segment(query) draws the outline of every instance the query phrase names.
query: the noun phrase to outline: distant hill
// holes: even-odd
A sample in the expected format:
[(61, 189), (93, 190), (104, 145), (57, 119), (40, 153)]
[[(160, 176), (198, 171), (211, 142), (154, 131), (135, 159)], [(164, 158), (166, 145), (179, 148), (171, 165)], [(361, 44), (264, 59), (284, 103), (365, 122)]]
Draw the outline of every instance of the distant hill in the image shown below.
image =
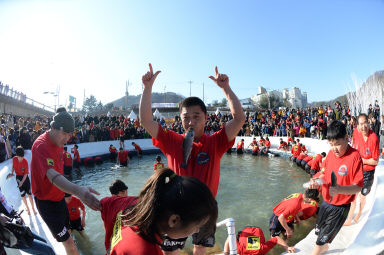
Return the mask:
[(341, 103), (341, 105), (348, 104), (347, 95), (344, 95), (328, 101), (323, 101), (313, 102), (309, 103), (309, 106), (313, 107), (317, 107), (321, 105), (325, 106), (323, 105), (326, 105), (324, 104), (334, 106), (337, 101)]
[[(162, 93), (158, 93), (154, 92), (153, 94), (152, 92), (152, 103), (165, 103), (163, 102), (170, 103), (178, 103), (184, 99), (184, 96), (171, 92)], [(137, 105), (140, 103), (141, 95), (142, 94), (135, 96), (129, 95), (128, 98), (128, 107), (130, 107), (133, 105)], [(109, 103), (111, 103), (116, 107), (125, 106), (125, 96), (112, 102)]]

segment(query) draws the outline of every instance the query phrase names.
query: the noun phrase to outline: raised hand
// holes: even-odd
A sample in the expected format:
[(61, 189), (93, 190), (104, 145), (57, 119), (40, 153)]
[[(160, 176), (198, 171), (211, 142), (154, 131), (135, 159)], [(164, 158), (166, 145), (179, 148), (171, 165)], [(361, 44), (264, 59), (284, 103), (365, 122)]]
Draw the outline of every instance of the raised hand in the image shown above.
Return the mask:
[(145, 74), (142, 77), (142, 81), (145, 87), (149, 87), (148, 86), (152, 87), (155, 80), (158, 75), (161, 71), (157, 71), (154, 75), (153, 73), (153, 69), (151, 63), (149, 63), (149, 71)]
[(229, 79), (227, 75), (225, 74), (220, 74), (218, 71), (218, 69), (216, 65), (215, 68), (216, 77), (210, 76), (208, 77), (211, 79), (221, 88), (225, 88), (229, 87)]

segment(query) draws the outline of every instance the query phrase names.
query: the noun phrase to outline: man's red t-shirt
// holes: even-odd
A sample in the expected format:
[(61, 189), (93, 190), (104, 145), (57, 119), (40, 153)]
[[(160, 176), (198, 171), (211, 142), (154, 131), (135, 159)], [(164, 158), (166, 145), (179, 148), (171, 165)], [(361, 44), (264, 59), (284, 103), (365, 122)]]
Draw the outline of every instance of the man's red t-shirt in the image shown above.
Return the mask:
[(309, 162), (307, 163), (312, 167), (310, 168), (318, 171), (320, 170), (320, 163), (321, 163), (323, 158), (321, 154), (317, 154), (315, 158)]
[(242, 149), (244, 146), (244, 142), (243, 141), (239, 141), (237, 144), (237, 149)]
[(76, 220), (80, 218), (80, 207), (83, 211), (85, 210), (85, 206), (84, 205), (77, 197), (73, 196), (72, 197), (71, 202), (67, 203), (67, 207), (69, 212), (70, 220)]
[(300, 211), (303, 213), (299, 218), (301, 219), (299, 220), (305, 220), (311, 217), (316, 213), (318, 208), (318, 203), (314, 200), (309, 201), (311, 202), (302, 202)]
[(124, 197), (114, 195), (109, 197), (106, 197), (100, 200), (101, 208), (102, 206), (101, 213), (101, 218), (102, 218), (105, 231), (105, 246), (107, 252), (109, 249), (114, 226), (118, 213), (121, 212), (128, 207), (133, 205), (136, 203), (137, 197), (128, 196)]
[(265, 146), (269, 148), (271, 146), (271, 142), (267, 140), (265, 142)]
[(134, 146), (136, 150), (140, 152), (141, 151), (142, 151), (141, 147), (139, 145), (135, 144), (132, 146)]
[(353, 147), (347, 146), (349, 147), (346, 152), (342, 157), (338, 157), (330, 150), (323, 164), (324, 176), (323, 178), (325, 182), (322, 186), (322, 192), (323, 200), (326, 202), (335, 205), (345, 205), (351, 203), (355, 198), (355, 194), (351, 195), (339, 194), (333, 197), (332, 202), (330, 203), (330, 199), (329, 190), (331, 183), (331, 173), (333, 170), (336, 175), (337, 179), (337, 184), (341, 186), (347, 186), (355, 184), (361, 187), (363, 186), (363, 182), (362, 161), (359, 153)]
[(72, 157), (70, 153), (65, 151), (63, 151), (63, 154), (64, 166), (72, 166)]
[(301, 205), (303, 198), (303, 194), (301, 193), (295, 193), (293, 194), (292, 194), (286, 198), (276, 206), (273, 209), (273, 211), (276, 216), (280, 216), (282, 213), (287, 223), (292, 222), (299, 211), (301, 207)]
[(207, 185), (210, 189), (214, 197), (216, 196), (218, 189), (220, 174), (220, 161), (222, 156), (228, 149), (232, 147), (234, 143), (234, 139), (231, 141), (228, 140), (225, 130), (225, 126), (220, 130), (209, 136), (203, 134), (198, 142), (193, 142), (192, 150), (188, 162), (187, 169), (180, 168), (183, 161), (183, 142), (185, 134), (180, 135), (170, 130), (163, 130), (159, 124), (157, 139), (153, 139), (153, 145), (157, 147), (167, 156), (169, 168), (176, 172), (176, 174), (183, 176), (192, 176), (198, 179)]
[(122, 150), (124, 151), (119, 151), (118, 154), (118, 158), (121, 163), (123, 163), (127, 161), (128, 157), (128, 151), (126, 150)]
[(301, 154), (296, 158), (302, 160), (306, 157), (308, 156), (305, 154)]
[(259, 151), (259, 148), (257, 144), (252, 147), (252, 151), (257, 152)]
[(308, 162), (312, 160), (313, 158), (314, 157), (310, 156), (305, 155), (307, 156), (303, 158), (304, 161), (308, 163)]
[[(237, 241), (237, 253), (239, 254), (256, 255), (263, 255), (268, 253), (270, 249), (271, 249), (276, 245), (278, 241), (277, 237), (273, 237), (265, 243), (265, 237), (262, 230), (260, 228), (256, 227), (252, 227), (252, 233), (242, 233)], [(247, 231), (248, 228), (245, 228), (245, 229), (241, 231)]]
[(21, 176), (23, 176), (29, 173), (28, 164), (28, 162), (24, 157), (21, 162), (19, 161), (17, 156), (14, 156), (12, 160), (13, 164), (12, 167), (15, 171), (16, 175)]
[[(113, 241), (111, 245), (112, 251), (111, 249), (110, 255), (136, 255), (140, 254), (157, 255), (164, 255), (159, 245), (150, 242), (146, 240), (138, 234), (138, 227), (132, 227), (128, 226), (126, 227), (121, 227), (121, 232), (117, 233), (118, 237), (113, 236), (112, 239), (120, 240), (114, 245)], [(158, 242), (161, 243), (160, 237)]]
[(73, 157), (74, 161), (81, 163), (80, 162), (80, 158), (79, 153), (77, 149), (75, 149), (73, 153), (74, 153), (74, 159)]
[[(365, 159), (378, 159), (380, 154), (379, 149), (379, 141), (376, 134), (371, 130), (369, 130), (367, 139), (365, 142), (361, 132), (354, 132), (353, 143), (355, 149), (359, 152), (361, 157)], [(376, 166), (363, 164), (363, 170), (365, 171), (369, 171), (374, 170)]]
[(297, 158), (300, 154), (301, 153), (301, 149), (300, 148), (297, 144), (293, 146), (291, 150), (292, 156)]
[(153, 165), (153, 169), (156, 170), (164, 168), (164, 164), (162, 163), (157, 162)]
[(114, 153), (118, 150), (113, 146), (111, 147), (110, 145), (109, 149), (110, 153)]
[(49, 137), (49, 131), (47, 131), (38, 137), (33, 144), (32, 148), (31, 167), (31, 178), (32, 192), (34, 196), (40, 200), (61, 201), (64, 196), (64, 192), (59, 189), (54, 185), (50, 182), (46, 175), (47, 169), (52, 169), (59, 173), (59, 174), (63, 175), (63, 162), (62, 155), (63, 147), (59, 147), (52, 142)]

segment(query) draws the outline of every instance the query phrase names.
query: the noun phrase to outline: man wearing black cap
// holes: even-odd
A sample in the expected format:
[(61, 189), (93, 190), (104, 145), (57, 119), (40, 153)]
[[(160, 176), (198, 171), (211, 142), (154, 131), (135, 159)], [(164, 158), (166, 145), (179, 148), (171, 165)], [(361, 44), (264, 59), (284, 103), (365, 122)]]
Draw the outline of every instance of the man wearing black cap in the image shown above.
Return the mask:
[(69, 225), (69, 213), (64, 198), (65, 193), (73, 194), (80, 198), (87, 206), (94, 210), (100, 210), (100, 202), (92, 193), (99, 195), (96, 191), (89, 187), (82, 187), (72, 183), (63, 176), (63, 159), (62, 157), (63, 147), (71, 137), (74, 130), (74, 120), (64, 107), (60, 107), (57, 111), (51, 123), (51, 129), (47, 131), (36, 139), (32, 147), (31, 170), (31, 178), (32, 190), (38, 210), (41, 216), (46, 223), (56, 240), (63, 243), (67, 254), (79, 254), (73, 240), (68, 231)]

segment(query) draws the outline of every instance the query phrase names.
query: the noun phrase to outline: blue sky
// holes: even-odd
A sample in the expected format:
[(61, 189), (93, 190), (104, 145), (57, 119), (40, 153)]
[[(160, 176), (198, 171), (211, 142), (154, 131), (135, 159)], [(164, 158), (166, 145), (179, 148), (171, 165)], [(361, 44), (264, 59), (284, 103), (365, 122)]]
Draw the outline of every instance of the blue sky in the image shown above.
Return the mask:
[(141, 77), (147, 70), (150, 61), (155, 70), (162, 70), (153, 90), (159, 92), (170, 91), (189, 96), (189, 80), (193, 81), (192, 86), (192, 95), (202, 97), (204, 83), (206, 103), (224, 97), (221, 91), (207, 76), (214, 74), (214, 65), (218, 66), (220, 72), (228, 74), (231, 86), (240, 99), (256, 95), (258, 85), (271, 89), (281, 89), (295, 86), (307, 92), (309, 101), (329, 100), (346, 93), (349, 88), (354, 86), (354, 77), (361, 82), (376, 71), (384, 69), (384, 1), (375, 0), (291, 1), (286, 0), (264, 1), (73, 1), (69, 0), (51, 1), (0, 1), (0, 80), (19, 90), (25, 91), (29, 97), (52, 104), (54, 99), (41, 93), (45, 91), (55, 91), (60, 84), (60, 104), (64, 104), (69, 95), (75, 96), (81, 105), (85, 89), (86, 96), (92, 94), (105, 104), (124, 95), (126, 79), (130, 81), (129, 94), (141, 94)]

